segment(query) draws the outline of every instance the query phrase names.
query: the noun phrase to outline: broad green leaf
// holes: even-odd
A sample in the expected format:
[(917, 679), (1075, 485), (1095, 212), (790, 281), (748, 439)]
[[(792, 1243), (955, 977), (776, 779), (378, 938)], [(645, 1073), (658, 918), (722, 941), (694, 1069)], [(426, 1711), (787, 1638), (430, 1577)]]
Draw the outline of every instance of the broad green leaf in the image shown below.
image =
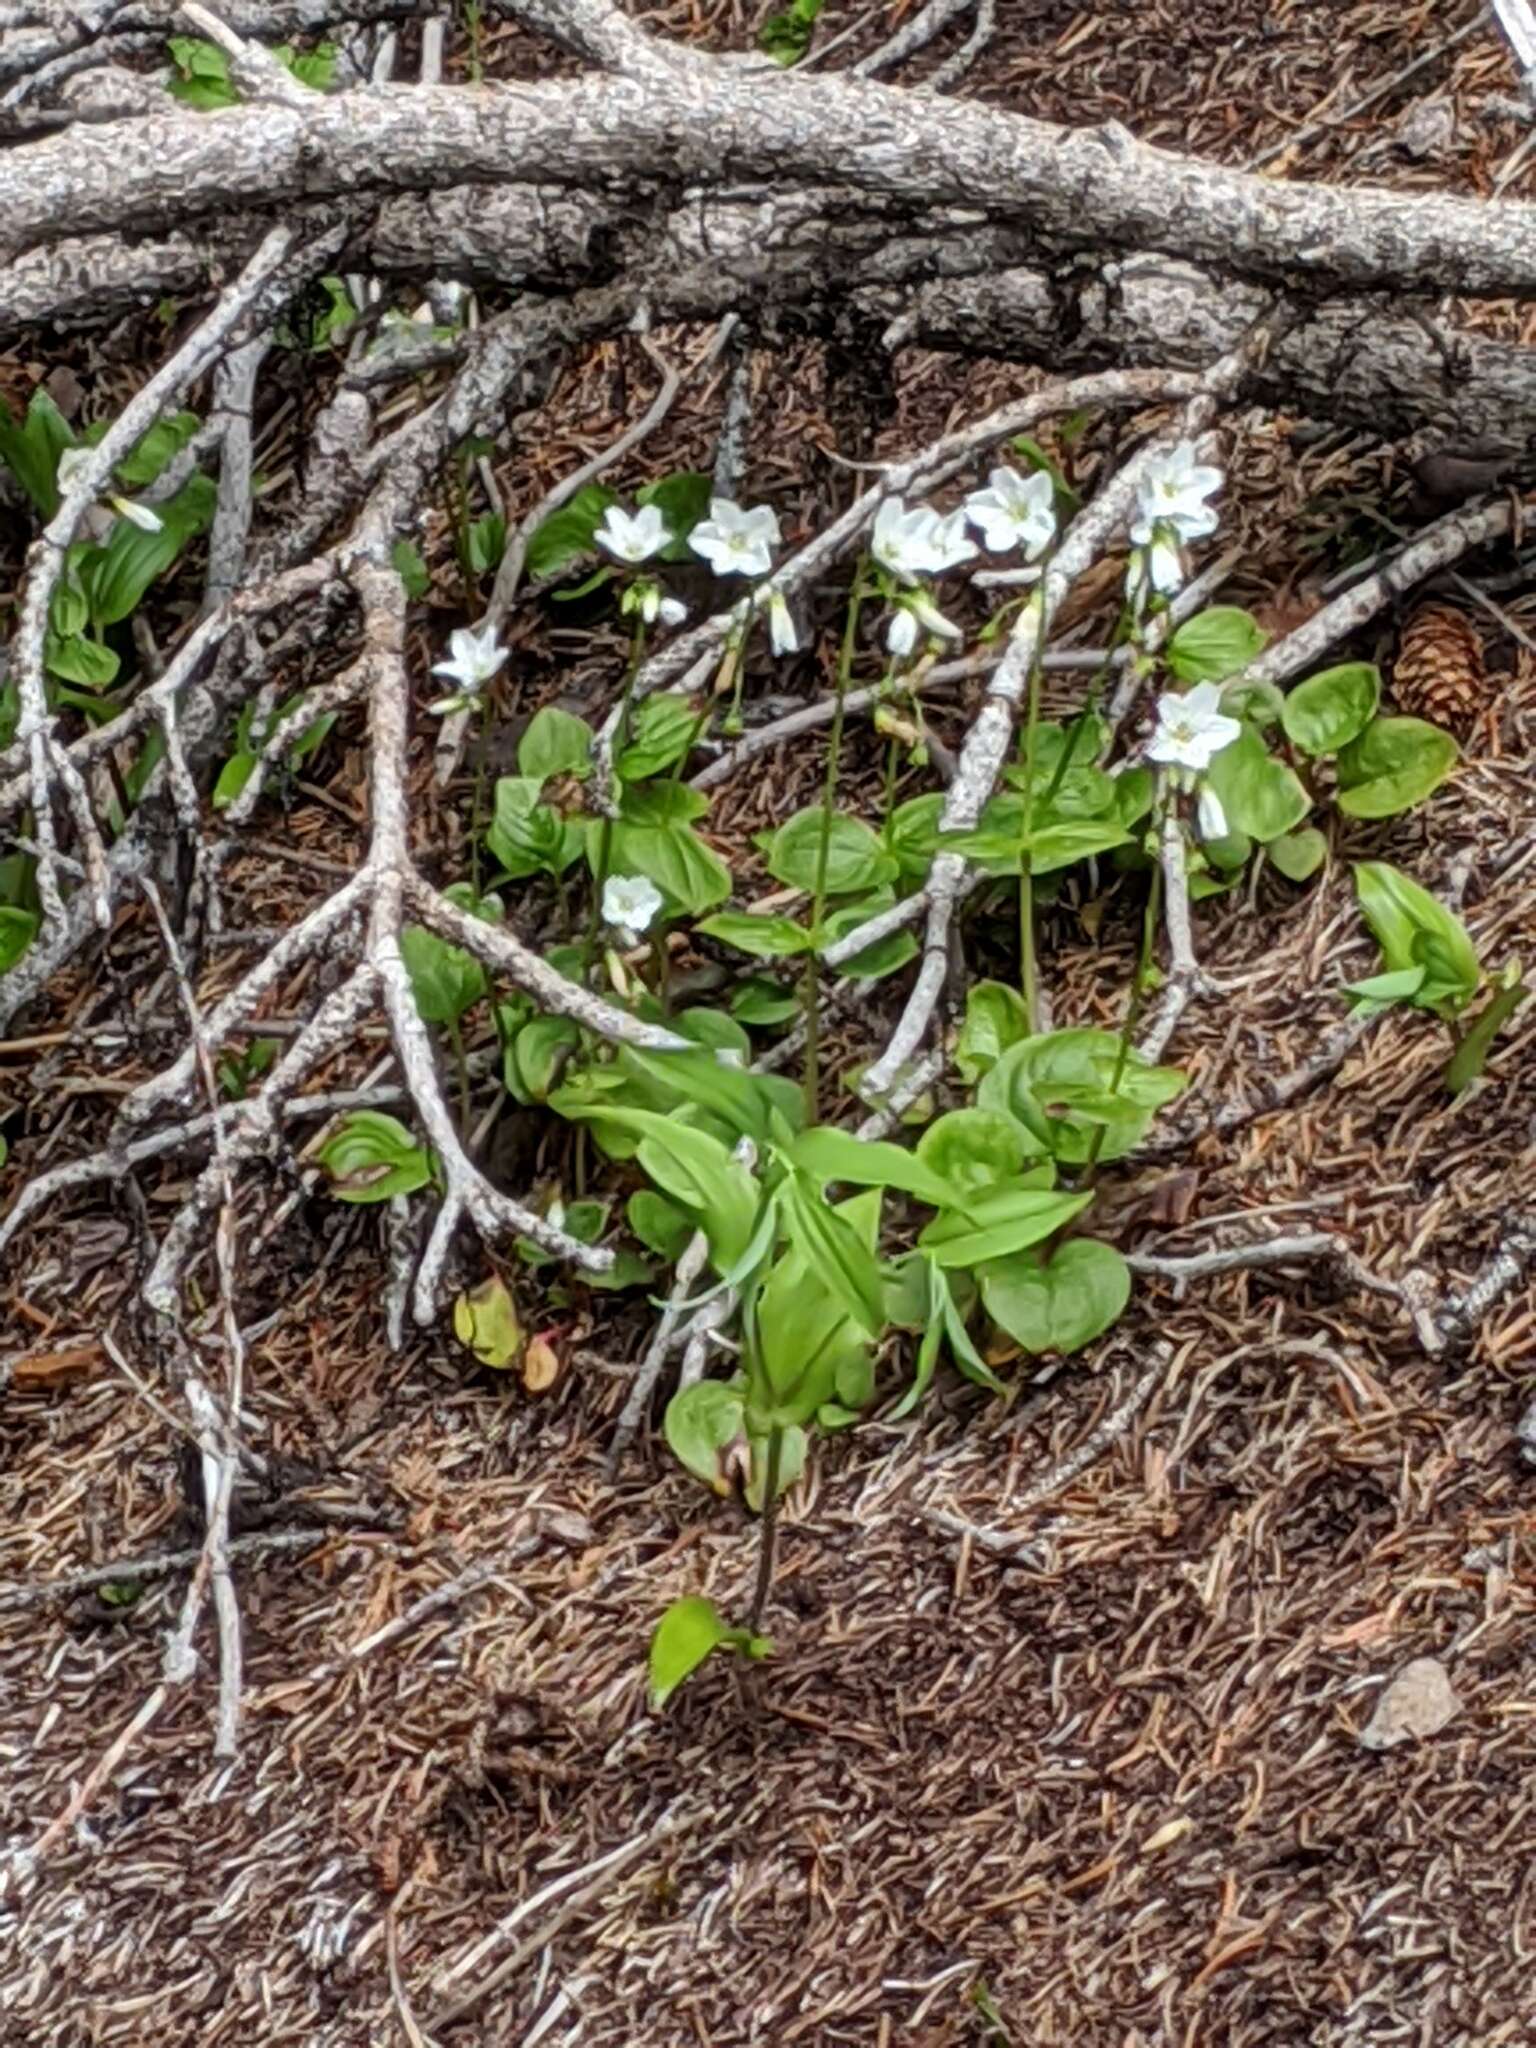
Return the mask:
[(666, 1611), (653, 1635), (648, 1658), (649, 1695), (653, 1711), (663, 1708), (672, 1695), (717, 1647), (730, 1648), (756, 1661), (771, 1653), (770, 1640), (726, 1625), (708, 1599), (691, 1597), (678, 1600)]
[(799, 1013), (801, 1001), (798, 995), (784, 991), (777, 983), (762, 977), (749, 977), (737, 986), (730, 999), (730, 1014), (744, 1024), (762, 1028), (768, 1028), (787, 1022)]
[(721, 1496), (728, 1495), (732, 1488), (722, 1469), (722, 1453), (744, 1433), (744, 1393), (738, 1381), (701, 1380), (673, 1395), (664, 1414), (663, 1432), (669, 1447), (685, 1469)]
[(632, 723), (630, 740), (618, 755), (615, 766), (622, 781), (635, 782), (660, 773), (682, 760), (701, 728), (701, 710), (693, 698), (673, 693), (664, 693), (647, 698), (638, 708)]
[(1379, 1009), (1397, 1001), (1412, 1001), (1424, 986), (1427, 970), (1421, 965), (1384, 972), (1344, 986), (1344, 992), (1369, 1009)]
[(170, 568), (187, 543), (206, 528), (211, 520), (217, 491), (212, 479), (195, 475), (173, 498), (154, 508), (163, 523), (158, 531), (146, 531), (127, 519), (117, 518), (105, 545), (92, 549), (80, 565), (79, 580), (90, 607), (92, 620), (99, 628), (126, 620), (137, 609), (153, 583)]
[(863, 1187), (887, 1187), (899, 1189), (936, 1208), (958, 1206), (962, 1192), (923, 1158), (896, 1145), (862, 1139), (829, 1126), (819, 1126), (801, 1133), (789, 1154), (792, 1163), (824, 1185), (831, 1182)]
[(1355, 884), (1362, 915), (1381, 948), (1389, 972), (1395, 973), (1417, 966), (1426, 969), (1418, 999), (1427, 1006), (1448, 999), (1462, 1004), (1481, 986), (1482, 972), (1474, 944), (1461, 921), (1426, 890), (1387, 862), (1355, 863)]
[(1326, 836), (1316, 828), (1308, 827), (1292, 833), (1284, 834), (1268, 843), (1265, 851), (1273, 865), (1288, 879), (1298, 883), (1309, 879), (1323, 863), (1327, 854)]
[(984, 1306), (994, 1321), (1030, 1354), (1055, 1353), (1067, 1355), (1084, 1347), (1119, 1319), (1130, 1297), (1131, 1277), (1124, 1258), (1111, 1246), (1090, 1238), (1071, 1238), (1043, 1261), (1025, 1254), (981, 1267), (977, 1274)]
[(1269, 636), (1251, 614), (1237, 607), (1217, 606), (1201, 611), (1179, 626), (1168, 643), (1166, 658), (1171, 674), (1182, 683), (1223, 680), (1248, 665), (1264, 647)]
[(967, 992), (965, 1017), (955, 1049), (955, 1067), (966, 1082), (973, 1084), (992, 1068), (1005, 1051), (1029, 1037), (1028, 1016), (1021, 994), (1010, 986), (995, 981), (985, 980), (972, 984)]
[(488, 984), (484, 968), (472, 955), (423, 927), (412, 925), (401, 930), (399, 945), (419, 1013), (427, 1023), (453, 1025), (485, 994)]
[(383, 1112), (356, 1109), (345, 1116), (317, 1154), (332, 1183), (332, 1192), (341, 1200), (359, 1204), (380, 1202), (419, 1190), (430, 1182), (432, 1175), (431, 1158), (405, 1125)]
[(780, 1182), (776, 1199), (787, 1236), (832, 1296), (867, 1335), (878, 1338), (883, 1328), (883, 1293), (878, 1259), (845, 1216), (826, 1205), (816, 1182), (797, 1170), (791, 1172)]
[(520, 777), (540, 782), (559, 776), (585, 778), (591, 771), (591, 751), (594, 735), (586, 721), (555, 706), (546, 706), (534, 716), (518, 745), (517, 760)]
[[(644, 875), (651, 880), (683, 915), (702, 916), (731, 894), (731, 875), (724, 863), (687, 823), (676, 822), (649, 824), (622, 817), (611, 829), (609, 872)], [(599, 862), (603, 821), (593, 821), (587, 828), (587, 858), (595, 874)]]
[[(1246, 833), (1230, 832), (1217, 839), (1201, 841), (1200, 851), (1211, 866), (1226, 873), (1233, 873), (1245, 867), (1253, 851), (1253, 842)], [(1284, 835), (1271, 845), (1285, 846), (1290, 838), (1300, 838), (1302, 834)]]
[(561, 1112), (579, 1120), (597, 1120), (635, 1134), (641, 1139), (636, 1156), (641, 1167), (663, 1191), (696, 1215), (710, 1242), (712, 1264), (722, 1271), (735, 1263), (754, 1238), (761, 1194), (756, 1180), (718, 1139), (676, 1119), (645, 1110), (623, 1107), (585, 1108), (574, 1104)]
[(40, 924), (39, 915), (34, 911), (14, 905), (0, 905), (0, 973), (4, 973), (16, 965), (31, 945)]
[(201, 422), (197, 413), (181, 409), (153, 425), (125, 458), (116, 465), (114, 473), (120, 485), (127, 491), (141, 490), (154, 483), (166, 467), (199, 430)]
[[(896, 860), (884, 849), (875, 833), (860, 820), (846, 814), (833, 812), (827, 827), (826, 891), (832, 896), (849, 894), (895, 880), (898, 870)], [(818, 805), (797, 812), (774, 833), (767, 857), (768, 871), (783, 884), (814, 893), (820, 868), (824, 813)]]
[(1226, 715), (1240, 718), (1260, 731), (1267, 730), (1280, 723), (1286, 696), (1276, 685), (1264, 680), (1240, 677), (1227, 684), (1222, 693), (1221, 708)]
[[(782, 1426), (776, 1493), (775, 1498), (782, 1499), (801, 1477), (807, 1460), (808, 1442), (805, 1430), (797, 1425)], [(767, 1435), (751, 1430), (749, 1413), (749, 1436), (751, 1451), (751, 1467), (745, 1490), (746, 1504), (759, 1515), (763, 1511), (769, 1446)], [(747, 1649), (744, 1654), (755, 1656), (766, 1653), (766, 1646), (762, 1651)], [(761, 1638), (749, 1638), (749, 1642), (762, 1642)], [(733, 1642), (732, 1647), (741, 1647)]]
[[(639, 1012), (650, 1021), (668, 1023), (680, 1035), (699, 1045), (715, 1051), (723, 1050), (740, 1054), (744, 1063), (752, 1051), (750, 1037), (740, 1024), (720, 1011), (702, 1007), (693, 1007), (676, 1012), (669, 1020), (656, 1004), (654, 1017), (643, 1002)], [(755, 1075), (754, 1082), (759, 1086), (772, 1077)]]
[(587, 483), (544, 520), (529, 537), (525, 561), (529, 577), (540, 580), (556, 575), (573, 561), (595, 551), (594, 535), (609, 506), (617, 502), (616, 495), (599, 483)]
[(0, 398), (0, 461), (6, 465), (45, 521), (52, 519), (61, 503), (56, 478), (59, 456), (76, 442), (75, 434), (46, 390), (39, 385), (32, 393), (23, 420), (14, 421), (4, 401)]
[(1088, 1204), (1093, 1195), (1029, 1189), (1008, 1189), (971, 1199), (965, 1213), (945, 1212), (931, 1222), (919, 1236), (919, 1246), (941, 1268), (972, 1268), (1028, 1248), (1059, 1231)]
[(625, 1215), (630, 1228), (641, 1243), (669, 1264), (674, 1264), (692, 1238), (696, 1226), (692, 1217), (665, 1197), (648, 1188), (632, 1193), (626, 1204)]
[(89, 621), (89, 608), (84, 594), (72, 580), (61, 580), (55, 587), (51, 596), (49, 610), (49, 627), (52, 634), (64, 640), (83, 633)]
[(493, 820), (486, 833), (486, 845), (509, 879), (522, 879), (539, 872), (561, 874), (579, 855), (582, 843), (582, 827), (565, 819), (542, 797), (542, 781), (526, 775), (498, 778), (495, 791)]
[(413, 600), (423, 600), (433, 587), (431, 575), (419, 550), (411, 541), (401, 539), (395, 543), (391, 552), (391, 561), (404, 586), (407, 596)]
[(882, 842), (897, 862), (902, 876), (912, 880), (924, 881), (939, 841), (938, 827), (945, 801), (943, 793), (929, 793), (908, 800), (895, 808), (887, 821)]
[(708, 1049), (691, 1052), (654, 1052), (634, 1047), (624, 1047), (617, 1062), (624, 1071), (642, 1076), (659, 1092), (654, 1100), (668, 1112), (683, 1104), (692, 1104), (727, 1125), (734, 1137), (747, 1136), (762, 1144), (767, 1141), (770, 1101), (759, 1078), (741, 1067), (723, 1063)]
[(693, 559), (686, 540), (693, 527), (707, 515), (712, 492), (712, 476), (702, 472), (678, 472), (645, 485), (636, 493), (638, 505), (655, 504), (662, 513), (672, 537), (657, 559), (674, 562)]
[(1313, 802), (1293, 770), (1272, 756), (1257, 734), (1248, 729), (1213, 757), (1206, 777), (1224, 809), (1231, 829), (1265, 843), (1292, 831), (1308, 816)]
[(1119, 1036), (1106, 1031), (1070, 1030), (1043, 1034), (1010, 1048), (981, 1079), (976, 1106), (1010, 1115), (1033, 1139), (1038, 1149), (1072, 1165), (1084, 1165), (1092, 1155), (1106, 1162), (1125, 1155), (1142, 1138), (1156, 1110), (1174, 1099), (1187, 1084), (1179, 1069), (1151, 1066), (1133, 1052), (1123, 1058)]
[(703, 920), (696, 929), (701, 933), (717, 939), (755, 957), (778, 958), (791, 957), (813, 949), (814, 942), (809, 932), (788, 918), (723, 911)]
[[(896, 971), (916, 955), (919, 946), (910, 928), (902, 928), (876, 940), (856, 954), (840, 962), (836, 970), (840, 976), (852, 979), (877, 979)], [(882, 888), (869, 897), (837, 907), (823, 922), (820, 951), (836, 945), (876, 915), (890, 907), (893, 900), (892, 891)]]
[(540, 1016), (522, 1026), (503, 1055), (503, 1082), (509, 1093), (526, 1106), (544, 1103), (558, 1084), (571, 1054), (580, 1043), (579, 1029), (569, 1018)]
[(1451, 772), (1459, 757), (1459, 748), (1452, 736), (1426, 721), (1408, 717), (1378, 717), (1338, 756), (1339, 808), (1348, 815), (1371, 820), (1398, 814), (1429, 796)]
[(505, 551), (506, 541), (506, 521), (501, 514), (489, 512), (473, 521), (466, 532), (466, 549), (471, 575), (481, 576), (498, 566)]
[(119, 657), (111, 647), (76, 633), (64, 639), (50, 632), (45, 639), (45, 665), (51, 674), (94, 690), (105, 688), (117, 678), (120, 666)]
[(1372, 663), (1347, 663), (1326, 670), (1296, 686), (1284, 700), (1280, 717), (1284, 730), (1293, 743), (1313, 756), (1338, 753), (1366, 727), (1376, 710), (1380, 694), (1380, 673)]
[(523, 1348), (523, 1332), (512, 1295), (501, 1278), (493, 1276), (474, 1289), (458, 1294), (453, 1305), (454, 1334), (483, 1364), (495, 1370), (506, 1370), (515, 1364)]
[(964, 1196), (1016, 1177), (1036, 1147), (1012, 1117), (992, 1110), (965, 1108), (943, 1114), (922, 1134), (917, 1146), (918, 1157)]

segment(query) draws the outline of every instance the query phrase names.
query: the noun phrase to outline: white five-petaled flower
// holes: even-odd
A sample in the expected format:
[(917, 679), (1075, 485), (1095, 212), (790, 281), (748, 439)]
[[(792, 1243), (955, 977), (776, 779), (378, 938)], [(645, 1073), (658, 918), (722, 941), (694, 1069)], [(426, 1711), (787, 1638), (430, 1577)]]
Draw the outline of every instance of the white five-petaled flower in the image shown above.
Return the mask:
[(1155, 527), (1168, 527), (1179, 540), (1194, 540), (1216, 531), (1219, 515), (1204, 501), (1223, 487), (1224, 478), (1220, 468), (1198, 464), (1195, 444), (1186, 440), (1150, 460), (1138, 486), (1138, 515), (1130, 530), (1130, 538), (1140, 546), (1155, 540)]
[(499, 645), (494, 625), (489, 625), (479, 634), (472, 628), (457, 628), (450, 634), (450, 657), (433, 665), (432, 674), (445, 676), (458, 685), (458, 700), (472, 700), (505, 663), (508, 651)]
[(931, 570), (939, 575), (974, 559), (979, 552), (967, 533), (968, 518), (965, 508), (961, 507), (948, 515), (935, 518), (931, 539)]
[(792, 654), (798, 650), (799, 642), (794, 620), (787, 601), (782, 591), (776, 588), (767, 591), (765, 600), (768, 614), (769, 639), (772, 652), (776, 655)]
[(759, 577), (768, 574), (772, 564), (772, 550), (780, 544), (780, 528), (776, 514), (768, 505), (745, 509), (728, 498), (712, 497), (708, 517), (694, 526), (689, 535), (689, 547), (710, 565), (718, 576), (737, 575)]
[(1206, 842), (1224, 839), (1228, 835), (1229, 825), (1224, 808), (1214, 789), (1207, 783), (1201, 783), (1197, 799), (1197, 825), (1200, 838)]
[[(104, 502), (135, 526), (147, 532), (157, 532), (163, 529), (163, 520), (152, 508), (109, 491), (103, 494)], [(71, 478), (89, 459), (93, 451), (88, 447), (72, 447), (61, 451), (56, 470), (56, 482), (61, 491), (67, 492)]]
[(603, 919), (616, 933), (624, 946), (633, 946), (652, 923), (665, 902), (661, 892), (646, 876), (609, 876), (604, 885), (601, 904)]
[(642, 506), (632, 515), (615, 505), (608, 508), (594, 535), (597, 544), (620, 561), (633, 565), (646, 561), (669, 545), (674, 537), (659, 507), (653, 503)]
[(871, 538), (871, 552), (876, 562), (898, 580), (911, 585), (923, 574), (938, 571), (942, 553), (935, 537), (941, 521), (936, 513), (924, 505), (908, 509), (900, 498), (888, 498), (882, 502), (876, 513)]
[(1157, 724), (1145, 750), (1151, 761), (1201, 774), (1208, 769), (1213, 758), (1242, 735), (1241, 723), (1220, 710), (1222, 693), (1219, 684), (1202, 681), (1183, 694), (1164, 693), (1157, 698)]
[(961, 630), (945, 617), (925, 594), (920, 590), (903, 597), (887, 628), (886, 642), (888, 650), (899, 659), (909, 658), (916, 646), (920, 630), (937, 639), (958, 640), (963, 638)]
[(1055, 536), (1054, 483), (1048, 472), (1037, 471), (1024, 478), (1010, 467), (1000, 466), (991, 472), (987, 487), (972, 494), (965, 502), (965, 514), (982, 535), (983, 545), (992, 553), (1005, 553), (1018, 546), (1030, 562), (1038, 557)]

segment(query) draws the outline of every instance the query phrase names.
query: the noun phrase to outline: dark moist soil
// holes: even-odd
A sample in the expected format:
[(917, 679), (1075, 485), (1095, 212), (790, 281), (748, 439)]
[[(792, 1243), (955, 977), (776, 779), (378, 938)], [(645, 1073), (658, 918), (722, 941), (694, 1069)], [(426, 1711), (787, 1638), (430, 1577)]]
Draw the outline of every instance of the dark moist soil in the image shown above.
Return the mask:
[[(138, 1739), (36, 1876), (0, 1901), (0, 2044), (57, 2048), (374, 2048), (374, 2043), (1039, 2048), (1496, 2048), (1533, 2039), (1533, 1497), (1510, 1437), (1531, 1376), (1536, 1287), (1510, 1292), (1462, 1350), (1427, 1358), (1399, 1309), (1323, 1262), (1138, 1289), (1112, 1337), (997, 1403), (946, 1380), (915, 1418), (830, 1439), (786, 1511), (765, 1666), (716, 1660), (659, 1719), (644, 1708), (643, 1644), (655, 1616), (684, 1591), (742, 1612), (756, 1560), (745, 1514), (704, 1497), (649, 1436), (606, 1478), (606, 1447), (652, 1312), (580, 1290), (537, 1304), (570, 1368), (541, 1400), (470, 1365), (445, 1330), (386, 1350), (381, 1219), (308, 1196), (291, 1160), (248, 1188), (240, 1220), (250, 1437), (276, 1457), (274, 1487), (237, 1507), (248, 1717), (237, 1763), (210, 1758), (216, 1646), (205, 1623), (200, 1678)], [(1528, 1096), (1536, 1023), (1517, 1018), (1482, 1085), (1453, 1104), (1436, 1085), (1445, 1049), (1426, 1018), (1387, 1018), (1290, 1110), (1262, 1113), (1261, 1084), (1312, 1060), (1343, 1017), (1336, 982), (1368, 970), (1345, 863), (1380, 856), (1461, 897), (1487, 962), (1534, 953), (1536, 662), (1481, 612), (1490, 685), (1464, 768), (1419, 812), (1341, 835), (1327, 876), (1199, 907), (1197, 947), (1222, 987), (1187, 1011), (1174, 1051), (1194, 1076), (1179, 1143), (1115, 1171), (1105, 1199), (1122, 1245), (1168, 1254), (1323, 1228), (1381, 1275), (1464, 1283), (1536, 1197)], [(184, 1569), (40, 1601), (17, 1589), (198, 1544), (185, 1448), (107, 1354), (106, 1331), (151, 1383), (164, 1362), (134, 1346), (138, 1247), (184, 1191), (176, 1163), (57, 1203), (8, 1267), (11, 1380), (0, 1411), (0, 1848), (36, 1840), (154, 1688)], [(1121, 120), (1147, 139), (1242, 164), (1295, 137), (1270, 173), (1486, 192), (1518, 143), (1512, 63), (1492, 21), (1357, 118), (1350, 105), (1473, 17), (1470, 6), (999, 3), (997, 33), (965, 90), (1052, 120)], [(151, 925), (127, 912), (102, 955), (69, 971), (0, 1055), (0, 1115), (13, 1152), (4, 1187), (101, 1142), (120, 1094), (178, 1050), (182, 1024)], [(808, 349), (759, 359), (747, 499), (771, 498), (793, 539), (859, 486), (832, 456), (891, 456), (1027, 387), (1018, 368), (905, 356), (882, 396), (853, 365)], [(1256, 417), (1233, 420), (1224, 529), (1248, 548), (1226, 591), (1281, 631), (1317, 604), (1319, 578), (1404, 509), (1400, 455)], [(366, 811), (361, 731), (344, 720), (227, 867), (227, 922), (260, 931), (290, 920), (357, 861)], [(513, 514), (647, 403), (655, 372), (629, 340), (573, 360), (495, 464)], [(1118, 1021), (1139, 912), (1129, 883), (1073, 883), (1045, 924), (1046, 974), (1059, 1021)], [(599, 710), (612, 698), (619, 647), (546, 602), (516, 615), (510, 722), (552, 698)], [(102, 336), (48, 337), (0, 362), (8, 393), (68, 370), (83, 420), (113, 411), (171, 345), (149, 317)], [(709, 828), (740, 875), (751, 876), (749, 836), (815, 794), (821, 744), (776, 753), (719, 792)], [(1446, 1663), (1461, 1711), (1435, 1738), (1374, 1754), (1356, 1740), (1387, 1678), (1423, 1654)], [(279, 519), (324, 370), (280, 368), (258, 457)], [(615, 484), (712, 461), (719, 380), (702, 379)], [(465, 872), (469, 781), (435, 797), (424, 743), (418, 782), (422, 854), (445, 881)], [(751, 685), (755, 712), (826, 691), (839, 599), (829, 590), (813, 649)], [(414, 617), (421, 672), (462, 617), (445, 515), (425, 537), (437, 587)], [(689, 2), (649, 13), (655, 31), (742, 49), (766, 9)], [(511, 1118), (497, 1157), (520, 1188), (570, 1171), (563, 1137)], [(869, 1054), (905, 982), (871, 987), (833, 1038), (833, 1071)], [(1451, 100), (1454, 140), (1425, 162), (1393, 142), (1405, 115), (1438, 94)], [(884, 750), (862, 725), (850, 733), (843, 801), (878, 809)], [(822, 36), (870, 16), (843, 63), (915, 10), (828, 5)], [(492, 75), (555, 68), (524, 36), (490, 30)], [(1009, 930), (982, 917), (967, 934), (977, 962), (1009, 971)], [(478, 1565), (489, 1574), (378, 1645), (377, 1632)], [(963, 690), (929, 707), (937, 736), (958, 746), (975, 700)], [(1109, 582), (1062, 622), (1069, 641), (1103, 638)], [(234, 981), (251, 954), (232, 947), (206, 966), (204, 1003)], [(1399, 620), (1386, 618), (1348, 652), (1390, 664)], [(0, 528), (0, 595), (14, 586), (25, 526)], [(1533, 339), (1528, 310), (1478, 308), (1490, 330)], [(554, 905), (529, 894), (517, 913), (533, 936), (553, 933)], [(970, 33), (965, 17), (907, 75), (916, 83)], [(1518, 590), (1499, 601), (1528, 630), (1536, 607)], [(1112, 440), (1073, 455), (1086, 482)], [(377, 1046), (324, 1078), (357, 1081)]]

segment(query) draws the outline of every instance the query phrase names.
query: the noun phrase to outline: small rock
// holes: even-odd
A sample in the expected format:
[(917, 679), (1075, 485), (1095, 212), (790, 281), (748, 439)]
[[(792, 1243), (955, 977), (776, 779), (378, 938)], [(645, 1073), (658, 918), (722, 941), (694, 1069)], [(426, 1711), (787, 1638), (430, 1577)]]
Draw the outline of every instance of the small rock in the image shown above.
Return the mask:
[(1424, 1657), (1411, 1660), (1386, 1686), (1367, 1725), (1360, 1732), (1358, 1739), (1362, 1747), (1377, 1751), (1393, 1748), (1406, 1741), (1422, 1739), (1437, 1733), (1461, 1711), (1461, 1703), (1452, 1686), (1447, 1671), (1437, 1658)]

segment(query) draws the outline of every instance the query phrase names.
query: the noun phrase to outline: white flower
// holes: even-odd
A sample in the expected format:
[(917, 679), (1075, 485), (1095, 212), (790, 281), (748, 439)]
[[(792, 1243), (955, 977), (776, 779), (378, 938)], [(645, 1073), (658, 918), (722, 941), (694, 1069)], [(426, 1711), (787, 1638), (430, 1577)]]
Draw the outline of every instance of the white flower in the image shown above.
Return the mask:
[(142, 530), (149, 532), (162, 531), (163, 521), (152, 508), (114, 494), (109, 497), (110, 504), (123, 517)]
[(1152, 541), (1155, 525), (1169, 526), (1180, 540), (1194, 540), (1216, 531), (1219, 516), (1204, 500), (1223, 487), (1223, 473), (1217, 468), (1197, 464), (1195, 444), (1186, 441), (1150, 461), (1138, 487), (1138, 517), (1129, 530), (1131, 539), (1139, 545)]
[(681, 623), (687, 616), (687, 606), (678, 600), (664, 594), (659, 584), (649, 579), (641, 579), (630, 585), (621, 599), (621, 611), (638, 610), (642, 619), (649, 625), (659, 619), (663, 625), (671, 627)]
[(1149, 545), (1135, 547), (1130, 556), (1126, 579), (1127, 597), (1135, 601), (1149, 582), (1152, 591), (1171, 598), (1183, 586), (1186, 565), (1180, 548), (1168, 529), (1154, 529), (1154, 537)]
[(613, 875), (605, 881), (602, 898), (603, 921), (613, 928), (625, 946), (633, 946), (647, 929), (663, 906), (663, 895), (647, 877)]
[(965, 514), (981, 533), (984, 546), (992, 553), (1005, 553), (1018, 546), (1030, 562), (1040, 555), (1055, 536), (1054, 483), (1049, 473), (1039, 470), (1024, 478), (1011, 468), (1002, 465), (991, 472), (988, 487), (972, 494), (965, 502)]
[(925, 592), (918, 590), (904, 596), (887, 629), (887, 648), (899, 658), (905, 659), (914, 651), (920, 629), (935, 638), (957, 641), (963, 638), (962, 631), (943, 615)]
[(773, 589), (767, 593), (766, 599), (771, 650), (776, 656), (797, 652), (799, 644), (795, 623), (786, 599), (781, 590)]
[(921, 574), (937, 571), (941, 554), (935, 537), (940, 523), (937, 514), (925, 505), (907, 509), (900, 498), (887, 498), (878, 508), (872, 531), (871, 552), (877, 563), (902, 582), (913, 584)]
[(498, 645), (495, 625), (488, 625), (481, 634), (470, 628), (455, 629), (450, 636), (450, 653), (448, 658), (433, 665), (431, 673), (445, 676), (457, 684), (460, 695), (473, 698), (506, 661), (508, 651)]
[(1157, 700), (1157, 725), (1145, 749), (1149, 760), (1203, 774), (1214, 757), (1242, 735), (1241, 722), (1220, 712), (1221, 688), (1215, 683), (1201, 682), (1183, 694), (1164, 693)]
[(1197, 800), (1197, 825), (1200, 838), (1204, 841), (1223, 840), (1228, 834), (1228, 821), (1220, 799), (1208, 783), (1201, 783)]
[(632, 565), (646, 561), (671, 543), (673, 536), (659, 507), (653, 503), (641, 506), (632, 516), (615, 505), (608, 508), (594, 535), (595, 541), (617, 559)]
[(917, 623), (911, 612), (905, 609), (898, 609), (893, 615), (887, 628), (886, 643), (890, 653), (903, 661), (912, 654), (916, 646), (918, 634)]
[(947, 516), (936, 519), (932, 534), (931, 567), (934, 573), (943, 573), (977, 557), (978, 550), (967, 534), (967, 512), (962, 507)]
[(728, 498), (712, 498), (708, 518), (695, 525), (689, 536), (688, 546), (709, 564), (717, 575), (764, 576), (771, 569), (772, 551), (780, 542), (780, 529), (776, 513), (765, 505), (746, 510)]

